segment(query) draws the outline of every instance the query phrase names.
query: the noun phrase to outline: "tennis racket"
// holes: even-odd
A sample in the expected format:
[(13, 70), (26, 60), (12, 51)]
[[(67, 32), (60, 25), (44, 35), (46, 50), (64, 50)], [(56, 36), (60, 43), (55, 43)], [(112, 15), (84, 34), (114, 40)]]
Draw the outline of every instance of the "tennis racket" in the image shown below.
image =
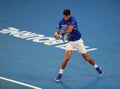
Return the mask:
[[(69, 42), (71, 37), (70, 33), (66, 33), (66, 35), (64, 32), (63, 34), (59, 34), (60, 36), (59, 40), (60, 38), (65, 44)], [(50, 41), (48, 41), (44, 42), (45, 45), (49, 46), (50, 45)], [(55, 38), (55, 40), (56, 40), (56, 39)], [(53, 39), (53, 41), (54, 41), (54, 40)]]
[(68, 43), (69, 42), (71, 37), (70, 33), (65, 33), (61, 34), (61, 37), (60, 37), (63, 41), (64, 43)]

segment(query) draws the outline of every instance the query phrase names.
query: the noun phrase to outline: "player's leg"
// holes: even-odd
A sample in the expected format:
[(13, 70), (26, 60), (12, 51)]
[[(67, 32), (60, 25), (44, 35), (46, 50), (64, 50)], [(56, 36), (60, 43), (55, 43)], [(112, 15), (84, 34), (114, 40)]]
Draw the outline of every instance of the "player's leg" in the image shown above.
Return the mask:
[(72, 52), (72, 50), (67, 50), (66, 53), (65, 57), (62, 62), (60, 70), (56, 78), (55, 77), (55, 81), (59, 82), (62, 77), (64, 70), (71, 56)]
[(95, 61), (86, 53), (84, 53), (83, 52), (82, 57), (92, 65), (95, 65)]
[(72, 45), (69, 43), (67, 43), (66, 46), (66, 50), (65, 57), (62, 62), (59, 73), (58, 74), (56, 78), (55, 77), (55, 81), (59, 82), (62, 77), (64, 70), (65, 69), (70, 58), (72, 53), (73, 49)]
[(103, 75), (103, 71), (102, 70), (95, 62), (87, 53), (83, 53), (82, 56), (82, 57), (92, 65), (93, 65), (96, 70), (99, 74), (101, 77)]
[(100, 76), (104, 75), (103, 74), (103, 71), (102, 70), (97, 64), (94, 60), (95, 59), (93, 59), (88, 55), (85, 47), (82, 39), (81, 39), (75, 43), (75, 46), (78, 51), (82, 54), (82, 57), (92, 65), (93, 65), (95, 69), (96, 69)]
[(67, 64), (67, 63), (69, 60), (71, 56), (72, 52), (72, 50), (67, 50), (66, 53), (65, 57), (62, 62), (61, 69), (63, 69), (64, 70)]

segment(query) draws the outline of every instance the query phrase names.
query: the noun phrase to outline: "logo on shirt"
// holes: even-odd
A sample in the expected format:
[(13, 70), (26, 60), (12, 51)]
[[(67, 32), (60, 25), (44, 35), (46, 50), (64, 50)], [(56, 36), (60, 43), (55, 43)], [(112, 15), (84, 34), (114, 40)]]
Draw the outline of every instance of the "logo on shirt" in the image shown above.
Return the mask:
[(67, 30), (68, 26), (69, 25), (61, 25), (62, 28), (65, 32)]

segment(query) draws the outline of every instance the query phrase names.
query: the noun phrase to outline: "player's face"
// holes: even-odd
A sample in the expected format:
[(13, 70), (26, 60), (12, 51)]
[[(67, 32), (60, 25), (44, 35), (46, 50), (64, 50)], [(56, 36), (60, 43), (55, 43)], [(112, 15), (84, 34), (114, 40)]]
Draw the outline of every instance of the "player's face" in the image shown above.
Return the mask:
[(63, 15), (64, 20), (67, 21), (70, 19), (70, 15), (67, 16)]

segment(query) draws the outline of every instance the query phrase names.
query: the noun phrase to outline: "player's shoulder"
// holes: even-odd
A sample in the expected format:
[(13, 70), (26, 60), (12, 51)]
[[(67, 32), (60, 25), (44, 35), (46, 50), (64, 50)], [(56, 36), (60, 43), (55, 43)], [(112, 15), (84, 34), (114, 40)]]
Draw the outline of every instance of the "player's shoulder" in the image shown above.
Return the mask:
[(73, 19), (75, 19), (75, 17), (73, 16), (70, 17)]
[(72, 16), (71, 17), (70, 19), (73, 21), (76, 21), (76, 18)]
[(60, 24), (64, 23), (64, 19), (63, 18), (59, 21), (59, 25)]

